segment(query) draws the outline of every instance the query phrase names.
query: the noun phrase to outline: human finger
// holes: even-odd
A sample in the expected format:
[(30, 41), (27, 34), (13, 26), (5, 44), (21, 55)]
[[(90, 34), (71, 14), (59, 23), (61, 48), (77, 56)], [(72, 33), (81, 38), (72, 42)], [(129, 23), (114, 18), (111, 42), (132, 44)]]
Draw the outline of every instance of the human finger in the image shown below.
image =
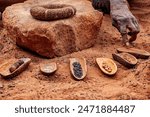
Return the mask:
[(128, 35), (127, 34), (123, 34), (122, 37), (122, 41), (123, 45), (128, 46), (130, 45), (128, 39)]
[(121, 34), (122, 35), (128, 34), (127, 33), (127, 28), (125, 24), (119, 24), (119, 30)]
[(138, 24), (134, 21), (133, 21), (129, 23), (131, 24), (126, 27), (131, 31), (127, 34), (131, 36), (131, 39), (130, 37), (129, 42), (132, 42), (136, 40), (137, 36), (137, 35), (139, 32), (139, 28)]

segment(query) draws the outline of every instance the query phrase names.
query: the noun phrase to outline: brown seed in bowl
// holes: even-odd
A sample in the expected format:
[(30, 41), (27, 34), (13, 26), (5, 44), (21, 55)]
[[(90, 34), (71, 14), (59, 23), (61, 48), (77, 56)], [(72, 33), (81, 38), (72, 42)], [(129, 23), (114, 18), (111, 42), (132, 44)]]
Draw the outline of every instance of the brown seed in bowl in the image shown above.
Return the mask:
[(112, 72), (112, 68), (105, 62), (104, 63), (103, 61), (102, 66), (107, 72), (111, 73)]
[(24, 63), (24, 61), (22, 60), (18, 60), (17, 62), (12, 65), (9, 69), (9, 70), (11, 73), (15, 71), (18, 67)]
[(136, 58), (132, 55), (128, 53), (124, 53), (116, 54), (115, 53), (113, 54), (112, 55), (114, 59), (115, 60), (121, 64), (129, 68), (130, 68), (134, 67), (137, 63), (138, 62)]

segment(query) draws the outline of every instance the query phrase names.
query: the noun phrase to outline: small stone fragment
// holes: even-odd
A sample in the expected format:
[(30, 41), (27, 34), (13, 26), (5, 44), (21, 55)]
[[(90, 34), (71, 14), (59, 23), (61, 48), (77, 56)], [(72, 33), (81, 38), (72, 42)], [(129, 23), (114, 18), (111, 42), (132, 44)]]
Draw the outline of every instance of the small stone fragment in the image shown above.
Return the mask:
[(3, 84), (1, 82), (0, 84), (0, 88), (3, 88)]

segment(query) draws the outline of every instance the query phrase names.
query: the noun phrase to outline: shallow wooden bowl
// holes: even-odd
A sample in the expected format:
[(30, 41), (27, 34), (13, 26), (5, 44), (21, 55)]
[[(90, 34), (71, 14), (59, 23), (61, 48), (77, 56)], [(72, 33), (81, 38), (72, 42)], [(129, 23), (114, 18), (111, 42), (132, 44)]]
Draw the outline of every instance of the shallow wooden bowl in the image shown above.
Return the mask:
[(85, 58), (70, 58), (70, 69), (73, 76), (76, 80), (80, 80), (84, 79), (87, 73), (87, 67)]
[(117, 48), (117, 52), (122, 53), (122, 52), (129, 53), (136, 57), (137, 58), (145, 59), (149, 58), (150, 54), (150, 53), (144, 50), (133, 48)]
[(114, 60), (115, 60), (126, 67), (130, 68), (134, 67), (137, 63), (138, 61), (133, 55), (126, 53), (121, 53), (119, 54), (112, 54)]
[(107, 75), (114, 75), (117, 71), (117, 66), (115, 62), (111, 59), (107, 58), (96, 58), (96, 61), (101, 71)]
[[(31, 59), (29, 58), (22, 58), (18, 60), (14, 59), (11, 59), (0, 65), (0, 74), (3, 78), (8, 79), (12, 78), (18, 75), (24, 71), (29, 65), (31, 63)], [(12, 72), (10, 72), (10, 68), (11, 68), (13, 64), (17, 63), (19, 60), (23, 61), (23, 64), (22, 64)]]
[(54, 62), (52, 63), (40, 65), (40, 71), (45, 75), (51, 75), (53, 73), (57, 70), (57, 64)]

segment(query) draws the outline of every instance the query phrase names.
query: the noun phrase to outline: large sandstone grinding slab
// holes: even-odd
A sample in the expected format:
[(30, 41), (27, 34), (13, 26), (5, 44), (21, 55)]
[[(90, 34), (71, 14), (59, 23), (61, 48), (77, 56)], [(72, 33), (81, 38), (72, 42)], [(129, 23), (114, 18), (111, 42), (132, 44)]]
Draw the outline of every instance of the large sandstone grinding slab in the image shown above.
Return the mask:
[[(85, 0), (30, 0), (23, 3), (16, 4), (6, 8), (6, 9), (3, 14), (3, 22), (4, 26), (7, 30), (11, 37), (12, 38), (16, 40), (16, 44), (24, 48), (26, 48), (39, 54), (46, 57), (51, 58), (58, 56), (62, 56), (70, 53), (88, 48), (94, 45), (96, 39), (101, 25), (102, 19), (102, 13), (99, 12), (93, 9), (91, 4), (89, 1)], [(77, 10), (77, 12), (75, 16), (71, 18), (61, 20), (51, 21), (40, 21), (33, 18), (30, 14), (30, 8), (35, 5), (40, 4), (45, 4), (48, 3), (52, 3), (52, 4), (56, 3), (69, 4), (74, 6)]]

